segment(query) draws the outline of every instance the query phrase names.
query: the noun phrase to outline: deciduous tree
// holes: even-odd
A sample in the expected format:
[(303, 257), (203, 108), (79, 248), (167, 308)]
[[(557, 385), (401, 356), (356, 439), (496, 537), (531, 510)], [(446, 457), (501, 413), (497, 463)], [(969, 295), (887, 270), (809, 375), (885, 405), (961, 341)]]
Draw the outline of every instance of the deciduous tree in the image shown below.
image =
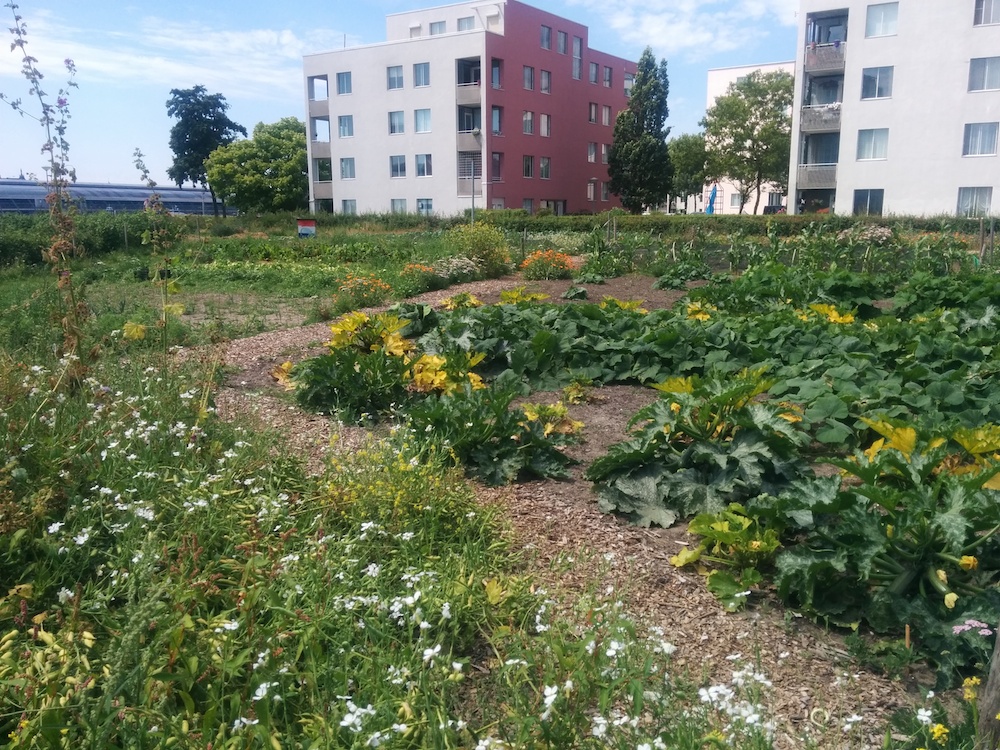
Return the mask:
[(706, 156), (705, 137), (701, 134), (683, 134), (671, 140), (668, 144), (668, 149), (673, 170), (673, 180), (671, 192), (674, 197), (682, 200), (685, 204), (689, 196), (701, 194), (706, 178)]
[(757, 70), (731, 84), (725, 95), (719, 97), (701, 122), (705, 130), (708, 180), (728, 179), (742, 195), (741, 212), (751, 193), (756, 193), (754, 212), (759, 206), (762, 187), (767, 183), (784, 188), (787, 184), (791, 139), (791, 109), (793, 94), (793, 77), (784, 71), (765, 73)]
[(307, 148), (304, 123), (295, 117), (286, 117), (272, 124), (258, 123), (250, 139), (237, 141), (220, 147), (211, 153), (205, 165), (208, 181), (217, 193), (243, 212), (303, 211), (308, 205)]
[(667, 200), (672, 180), (672, 169), (666, 141), (670, 129), (664, 126), (669, 113), (667, 102), (669, 87), (666, 59), (657, 64), (651, 48), (647, 47), (640, 58), (628, 106), (617, 116), (609, 158), (610, 191), (620, 197), (624, 207), (632, 213), (639, 213), (646, 207), (656, 206)]
[(190, 89), (171, 89), (170, 98), (166, 103), (168, 115), (178, 120), (171, 129), (169, 143), (174, 155), (174, 161), (167, 171), (169, 177), (180, 187), (187, 181), (208, 188), (212, 197), (214, 214), (219, 215), (216, 194), (208, 180), (204, 163), (214, 149), (233, 142), (239, 134), (247, 135), (246, 129), (233, 121), (226, 115), (229, 105), (222, 94), (208, 94), (204, 86), (198, 85)]

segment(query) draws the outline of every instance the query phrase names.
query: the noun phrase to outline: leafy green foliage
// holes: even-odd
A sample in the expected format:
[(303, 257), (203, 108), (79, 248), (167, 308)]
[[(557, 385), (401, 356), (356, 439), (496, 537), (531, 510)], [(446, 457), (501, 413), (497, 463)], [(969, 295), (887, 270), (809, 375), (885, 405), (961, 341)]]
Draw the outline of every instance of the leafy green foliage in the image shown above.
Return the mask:
[(509, 269), (510, 259), (506, 238), (501, 230), (491, 225), (481, 222), (477, 224), (464, 224), (455, 227), (448, 232), (448, 241), (457, 253), (474, 261), (483, 275), (488, 278), (499, 276)]
[(674, 170), (671, 192), (685, 203), (688, 197), (692, 195), (701, 195), (706, 181), (706, 164), (707, 158), (705, 138), (703, 134), (683, 134), (668, 141), (668, 148), (671, 164)]
[(408, 397), (403, 376), (407, 365), (402, 357), (392, 356), (383, 350), (365, 353), (352, 348), (339, 348), (322, 355), (307, 359), (295, 366), (292, 375), (297, 385), (296, 398), (300, 404), (312, 410), (337, 414), (348, 420), (373, 419), (402, 407)]

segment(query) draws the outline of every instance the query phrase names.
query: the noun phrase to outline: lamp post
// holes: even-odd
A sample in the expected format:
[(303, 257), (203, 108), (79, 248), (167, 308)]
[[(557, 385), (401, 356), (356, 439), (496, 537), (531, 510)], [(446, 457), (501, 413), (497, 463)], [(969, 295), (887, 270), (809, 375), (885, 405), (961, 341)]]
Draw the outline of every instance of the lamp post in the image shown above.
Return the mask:
[[(470, 170), (471, 172), (471, 211), (470, 224), (475, 224), (475, 190), (476, 184), (475, 167), (475, 163), (473, 159)], [(481, 153), (481, 129), (477, 127), (470, 132), (475, 139), (477, 144), (480, 148)]]

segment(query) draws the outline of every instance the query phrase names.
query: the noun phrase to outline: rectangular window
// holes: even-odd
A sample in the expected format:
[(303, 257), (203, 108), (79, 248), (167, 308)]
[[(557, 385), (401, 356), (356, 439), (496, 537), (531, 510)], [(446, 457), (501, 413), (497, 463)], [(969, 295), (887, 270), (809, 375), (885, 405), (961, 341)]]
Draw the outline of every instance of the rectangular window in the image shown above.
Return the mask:
[(406, 198), (395, 198), (391, 200), (390, 211), (394, 214), (405, 214), (407, 211), (406, 202)]
[(551, 94), (551, 72), (546, 70), (540, 70), (540, 92), (546, 94)]
[(491, 155), (491, 180), (494, 182), (498, 182), (502, 181), (503, 161), (503, 153), (499, 152), (493, 152)]
[(422, 63), (417, 63), (413, 65), (413, 78), (415, 87), (430, 86), (430, 67), (429, 62), (424, 62)]
[(491, 131), (493, 135), (502, 135), (502, 107), (497, 106), (493, 106), (491, 110)]
[(590, 102), (588, 109), (588, 122), (597, 124), (598, 112), (598, 104), (594, 102)]
[(624, 92), (626, 97), (630, 97), (634, 86), (634, 82), (635, 78), (633, 73), (626, 73), (624, 76)]
[(467, 31), (475, 29), (475, 18), (472, 16), (468, 17), (462, 17), (457, 20), (457, 31)]
[(540, 157), (539, 168), (539, 175), (540, 179), (550, 179), (550, 157)]
[(523, 127), (523, 134), (534, 134), (534, 113), (530, 111), (524, 111), (522, 119)]
[(603, 66), (603, 83), (604, 87), (612, 88), (613, 73), (613, 69), (608, 66)]
[(316, 199), (316, 211), (319, 213), (333, 213), (333, 199)]
[(341, 72), (337, 74), (337, 94), (340, 95), (352, 94), (352, 81), (351, 72)]
[(607, 202), (610, 198), (610, 188), (608, 182), (601, 182), (601, 200)]
[(332, 159), (328, 158), (319, 158), (314, 160), (314, 177), (315, 181), (324, 182), (332, 181), (333, 177), (332, 168)]
[(438, 35), (446, 33), (446, 21), (438, 21), (436, 22), (431, 22), (429, 26), (429, 35)]
[(425, 133), (431, 131), (431, 109), (418, 109), (414, 111), (414, 128), (416, 133)]
[(587, 201), (595, 201), (595, 181), (588, 181), (587, 186)]
[(884, 67), (863, 68), (862, 100), (886, 98), (891, 97), (892, 93), (894, 66), (884, 66)]
[(416, 176), (419, 177), (427, 177), (432, 176), (432, 154), (417, 154), (415, 158)]
[(311, 120), (311, 133), (313, 142), (329, 142), (331, 138), (330, 125), (330, 121), (328, 117), (313, 117)]
[(433, 212), (433, 200), (429, 198), (418, 198), (416, 203), (417, 207), (417, 213), (420, 215), (431, 215)]
[(391, 66), (387, 68), (387, 89), (389, 90), (402, 89), (404, 85), (403, 80), (403, 70), (402, 66)]
[(491, 85), (493, 89), (502, 89), (502, 61), (498, 59), (494, 58), (491, 61)]
[(593, 84), (597, 84), (599, 77), (599, 64), (595, 62), (591, 62), (589, 65), (589, 82)]
[(573, 64), (572, 75), (575, 80), (580, 80), (582, 73), (582, 45), (583, 41), (581, 37), (574, 36), (572, 45)]
[(390, 161), (390, 176), (393, 178), (402, 178), (406, 176), (406, 168), (405, 155), (392, 155), (389, 157)]
[(1000, 89), (1000, 57), (989, 57), (987, 58), (973, 58), (970, 62), (969, 91), (995, 90)]
[(854, 215), (874, 215), (881, 216), (883, 212), (884, 189), (863, 189), (854, 191), (854, 200), (853, 211)]
[(338, 137), (342, 138), (354, 137), (353, 115), (342, 115), (338, 117)]
[(603, 143), (601, 145), (601, 163), (608, 164), (609, 156), (609, 144)]
[(388, 113), (389, 133), (392, 134), (400, 134), (404, 133), (404, 111), (393, 111)]
[(976, 0), (974, 23), (976, 25), (1000, 24), (1000, 0)]
[(887, 128), (871, 129), (859, 130), (858, 135), (857, 160), (879, 160), (887, 158), (888, 137), (889, 133), (888, 127)]
[(733, 192), (730, 197), (730, 207), (732, 208), (739, 209), (742, 205), (742, 195), (738, 192)]
[(533, 178), (534, 174), (534, 156), (525, 155), (523, 158), (523, 162), (522, 173), (524, 178)]
[(865, 34), (866, 38), (896, 35), (897, 30), (898, 2), (891, 2), (869, 5), (867, 9), (866, 28)]
[(340, 158), (340, 177), (342, 180), (355, 179), (355, 160), (352, 156), (351, 158)]
[(981, 156), (988, 155), (993, 156), (997, 155), (998, 122), (990, 123), (970, 123), (965, 125), (963, 143), (963, 156)]
[(522, 200), (522, 209), (528, 213), (529, 215), (533, 213), (533, 199), (527, 198)]
[(567, 42), (568, 40), (567, 33), (563, 31), (557, 31), (557, 50), (559, 54), (567, 54)]
[(526, 90), (534, 90), (534, 68), (530, 66), (523, 66), (523, 85)]
[(540, 45), (542, 49), (551, 50), (552, 31), (551, 27), (542, 25), (540, 31)]
[(551, 137), (551, 116), (541, 112), (540, 117), (539, 135), (545, 137)]
[(352, 199), (345, 199), (341, 201), (341, 209), (343, 214), (348, 215), (357, 215), (357, 205), (356, 200)]
[(593, 143), (588, 143), (588, 148), (587, 161), (591, 163), (596, 163), (597, 143), (591, 142)]
[(992, 193), (992, 187), (963, 187), (959, 188), (957, 213), (961, 216), (970, 217), (980, 217), (989, 215), (991, 207)]
[(602, 124), (605, 126), (611, 126), (611, 107), (607, 105), (603, 105), (602, 110)]
[(320, 101), (327, 100), (329, 96), (328, 78), (325, 74), (321, 76), (313, 76), (308, 78), (308, 87), (309, 97), (311, 101)]
[(482, 157), (480, 151), (460, 151), (458, 154), (458, 161), (457, 166), (459, 178), (475, 180), (481, 179), (482, 175)]

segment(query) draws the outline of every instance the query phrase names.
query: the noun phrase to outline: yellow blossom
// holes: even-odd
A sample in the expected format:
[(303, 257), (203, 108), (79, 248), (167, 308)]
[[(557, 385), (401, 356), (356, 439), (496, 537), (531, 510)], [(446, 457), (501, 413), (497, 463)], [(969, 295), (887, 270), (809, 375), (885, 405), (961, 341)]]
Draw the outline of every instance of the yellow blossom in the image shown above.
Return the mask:
[(963, 682), (963, 699), (969, 703), (973, 703), (976, 701), (978, 693), (977, 686), (981, 684), (980, 678), (976, 677), (968, 677)]
[(969, 555), (965, 555), (960, 558), (959, 566), (964, 570), (969, 571), (978, 569), (979, 563), (978, 559), (974, 556)]
[(936, 724), (931, 727), (931, 734), (933, 739), (937, 742), (942, 745), (946, 744), (949, 732), (948, 728), (941, 724)]
[(945, 595), (944, 600), (945, 606), (949, 609), (953, 609), (959, 597), (954, 593), (952, 592)]
[(948, 584), (948, 580), (947, 575), (945, 571), (941, 569), (937, 569), (935, 572), (937, 579), (942, 583), (946, 585)]

